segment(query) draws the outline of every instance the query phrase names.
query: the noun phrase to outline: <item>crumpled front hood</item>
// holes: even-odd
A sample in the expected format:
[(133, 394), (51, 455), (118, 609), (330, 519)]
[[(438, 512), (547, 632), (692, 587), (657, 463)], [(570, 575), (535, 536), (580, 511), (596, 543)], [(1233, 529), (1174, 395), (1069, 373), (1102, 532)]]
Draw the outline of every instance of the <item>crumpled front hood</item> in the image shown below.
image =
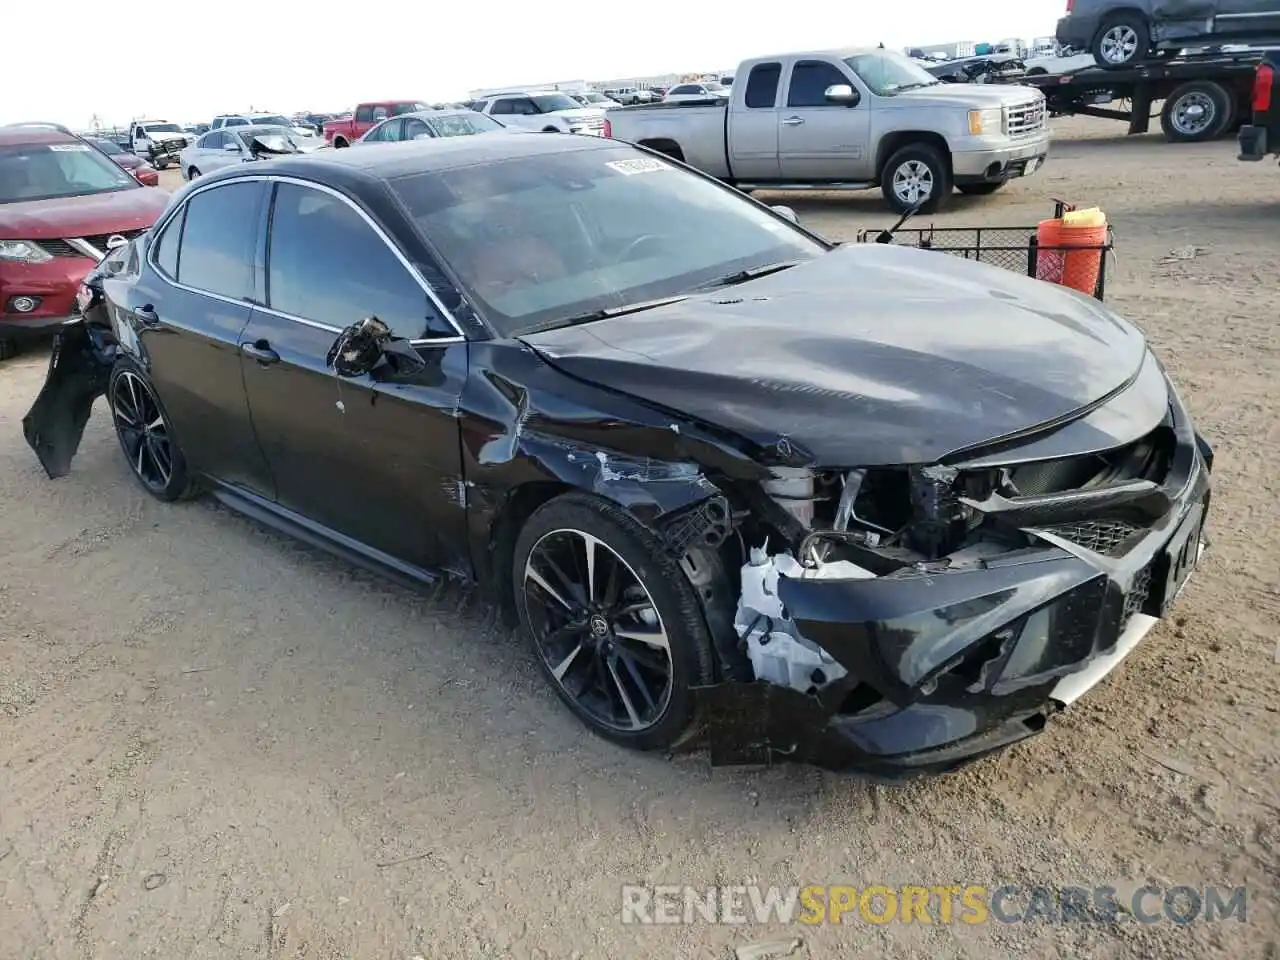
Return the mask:
[(561, 371), (736, 434), (787, 459), (789, 454), (822, 466), (862, 466), (937, 461), (947, 454), (1068, 417), (1117, 390), (1137, 375), (1146, 349), (1142, 333), (1089, 298), (1027, 277), (946, 254), (885, 245), (844, 246), (819, 259), (761, 279), (663, 307), (583, 325), (531, 334), (523, 339)]
[(36, 240), (87, 236), (149, 228), (164, 210), (170, 198), (167, 192), (159, 188), (137, 186), (111, 192), (62, 198), (0, 204), (0, 238)]

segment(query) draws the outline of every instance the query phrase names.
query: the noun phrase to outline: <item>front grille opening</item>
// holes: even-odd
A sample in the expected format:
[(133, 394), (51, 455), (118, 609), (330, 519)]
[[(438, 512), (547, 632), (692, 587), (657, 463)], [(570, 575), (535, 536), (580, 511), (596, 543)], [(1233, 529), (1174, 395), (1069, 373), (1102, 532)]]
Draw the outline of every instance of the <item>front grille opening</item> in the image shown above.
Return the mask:
[(1161, 483), (1167, 474), (1176, 446), (1176, 438), (1170, 428), (1161, 425), (1134, 443), (1098, 453), (1022, 464), (1008, 469), (1009, 481), (1020, 496), (1039, 496), (1068, 491), (1103, 488), (1110, 485), (1140, 479)]
[(1136, 614), (1143, 612), (1150, 594), (1153, 577), (1152, 565), (1150, 563), (1136, 574), (1128, 594), (1126, 594), (1121, 618), (1121, 631), (1127, 626), (1130, 619)]
[(1117, 519), (1099, 519), (1059, 524), (1043, 527), (1045, 531), (1092, 552), (1112, 557), (1122, 557), (1144, 531), (1142, 527), (1127, 520)]

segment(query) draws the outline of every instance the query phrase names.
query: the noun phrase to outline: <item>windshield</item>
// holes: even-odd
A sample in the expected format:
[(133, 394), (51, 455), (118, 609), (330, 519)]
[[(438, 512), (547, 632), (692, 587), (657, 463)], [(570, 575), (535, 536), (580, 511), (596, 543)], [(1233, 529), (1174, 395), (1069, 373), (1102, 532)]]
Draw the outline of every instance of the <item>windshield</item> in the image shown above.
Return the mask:
[(881, 96), (890, 96), (903, 90), (935, 85), (940, 82), (922, 67), (907, 57), (887, 50), (879, 50), (873, 53), (861, 54), (846, 58), (845, 62), (874, 93)]
[(611, 102), (607, 97), (599, 93), (592, 92), (581, 95), (582, 100), (590, 104), (602, 103), (607, 104)]
[(257, 115), (250, 118), (251, 122), (255, 125), (268, 125), (286, 127), (292, 127), (292, 121), (280, 115)]
[(485, 115), (469, 111), (464, 113), (434, 116), (427, 121), (438, 137), (464, 136), (506, 129), (502, 124)]
[(707, 90), (711, 92), (724, 93), (729, 92), (727, 87), (720, 83), (716, 82), (705, 83), (704, 85)]
[(183, 132), (177, 124), (171, 123), (159, 123), (157, 124), (146, 124), (144, 129), (147, 134), (158, 133), (181, 133)]
[(528, 157), (397, 178), (390, 185), (406, 205), (419, 228), (451, 266), (483, 314), (502, 335), (514, 335), (590, 313), (693, 292), (744, 270), (821, 256), (826, 247), (734, 191), (621, 145)]
[(96, 139), (91, 142), (103, 152), (109, 155), (118, 155), (124, 152), (122, 148), (117, 144), (107, 140)]
[(133, 177), (88, 144), (59, 142), (0, 147), (0, 203), (22, 202), (103, 193), (141, 187)]
[(565, 94), (560, 93), (542, 94), (535, 95), (531, 98), (542, 113), (571, 109), (578, 109), (582, 106)]
[(430, 109), (427, 105), (417, 102), (396, 104), (391, 107), (389, 115), (394, 117), (409, 113), (419, 112)]

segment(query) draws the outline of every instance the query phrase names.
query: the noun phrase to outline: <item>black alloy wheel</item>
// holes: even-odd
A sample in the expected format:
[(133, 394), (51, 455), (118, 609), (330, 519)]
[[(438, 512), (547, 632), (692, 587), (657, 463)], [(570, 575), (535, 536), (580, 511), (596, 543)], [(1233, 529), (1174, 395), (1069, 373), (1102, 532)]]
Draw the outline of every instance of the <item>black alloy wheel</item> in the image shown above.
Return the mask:
[(122, 364), (113, 371), (108, 388), (108, 400), (120, 445), (132, 472), (147, 491), (161, 500), (172, 501), (188, 496), (192, 489), (182, 455), (173, 439), (169, 424), (153, 388), (132, 363)]
[(676, 746), (692, 728), (693, 710), (689, 688), (709, 681), (711, 674), (710, 638), (692, 586), (679, 567), (646, 530), (612, 504), (579, 494), (568, 494), (536, 511), (520, 536), (513, 565), (515, 595), (521, 623), (531, 639), (543, 669), (563, 702), (594, 731), (613, 741), (645, 750)]

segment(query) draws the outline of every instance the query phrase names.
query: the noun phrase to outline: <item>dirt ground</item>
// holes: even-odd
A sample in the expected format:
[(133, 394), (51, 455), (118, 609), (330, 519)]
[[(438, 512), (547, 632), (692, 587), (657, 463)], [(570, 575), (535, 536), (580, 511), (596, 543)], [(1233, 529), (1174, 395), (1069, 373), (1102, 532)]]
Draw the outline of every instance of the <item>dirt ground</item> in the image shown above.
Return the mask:
[[(938, 224), (1034, 224), (1057, 197), (1105, 208), (1118, 239), (1108, 302), (1148, 331), (1218, 455), (1210, 548), (1170, 622), (1162, 623), (1112, 676), (1038, 738), (949, 776), (889, 788), (804, 768), (710, 769), (705, 757), (637, 757), (586, 735), (544, 686), (530, 655), (457, 592), (432, 599), (389, 586), (205, 501), (166, 507), (132, 483), (100, 404), (71, 477), (49, 482), (21, 438), (20, 420), (43, 379), (47, 353), (0, 365), (0, 494), (6, 562), (0, 575), (0, 958), (720, 958), (751, 942), (801, 938), (793, 957), (1280, 957), (1280, 546), (1279, 274), (1280, 168), (1237, 163), (1232, 141), (1175, 147), (1152, 137), (1125, 139), (1112, 123), (1056, 120), (1052, 160), (1042, 173), (987, 199), (959, 199)], [(1247, 919), (1187, 924), (915, 924), (626, 926), (619, 921), (621, 884), (1034, 884), (1132, 887), (1144, 884), (1248, 885)], [(834, 239), (889, 222), (877, 195), (786, 197), (806, 222)]]

